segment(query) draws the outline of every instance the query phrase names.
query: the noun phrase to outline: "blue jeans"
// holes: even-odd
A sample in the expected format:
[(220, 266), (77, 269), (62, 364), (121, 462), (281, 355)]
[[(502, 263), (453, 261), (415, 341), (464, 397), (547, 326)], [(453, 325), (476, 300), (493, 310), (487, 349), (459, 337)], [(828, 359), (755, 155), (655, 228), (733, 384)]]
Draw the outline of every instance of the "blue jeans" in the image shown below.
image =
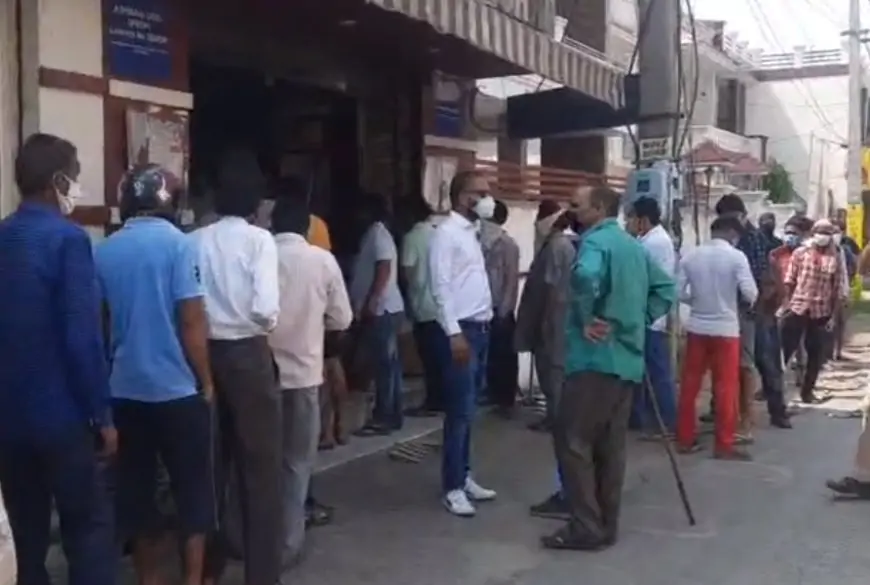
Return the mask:
[(84, 428), (47, 440), (0, 445), (0, 481), (16, 549), (18, 568), (18, 583), (33, 585), (51, 585), (45, 564), (50, 542), (50, 529), (53, 501), (60, 520), (62, 546), (67, 559), (68, 585), (113, 585), (116, 581), (117, 559), (113, 507), (108, 492), (104, 467), (95, 453), (95, 437)]
[[(668, 332), (648, 329), (646, 333), (645, 348), (645, 360), (646, 370), (665, 426), (670, 432), (674, 430), (676, 419), (676, 393), (671, 361), (671, 357)], [(655, 413), (648, 394), (649, 390), (642, 386), (635, 391), (631, 416), (631, 427), (646, 430), (654, 429), (656, 425)]]
[[(445, 388), (445, 413), (443, 427), (442, 470), (442, 486), (445, 493), (454, 490), (463, 488), (470, 469), (470, 454), (471, 430), (475, 415), (477, 395), (481, 392), (486, 370), (486, 358), (489, 341), (489, 324), (483, 322), (461, 321), (460, 325), (471, 351), (470, 361), (466, 364), (457, 364), (451, 358), (444, 366), (447, 373)], [(442, 333), (441, 344), (450, 345), (446, 334)], [(450, 356), (449, 351), (441, 355)]]
[(400, 429), (403, 425), (402, 368), (398, 348), (398, 332), (402, 317), (401, 313), (385, 313), (374, 318), (369, 324), (369, 341), (374, 362), (375, 400), (373, 415), (373, 422), (394, 429)]
[(444, 364), (449, 358), (449, 352), (444, 355), (447, 349), (442, 342), (443, 330), (437, 321), (427, 321), (414, 324), (414, 335), (417, 348), (423, 366), (426, 392), (424, 407), (430, 411), (442, 412), (444, 408), (443, 390), (445, 377)]
[(767, 403), (769, 416), (773, 418), (781, 418), (786, 416), (786, 406), (784, 396), (784, 382), (781, 344), (779, 326), (775, 317), (768, 315), (759, 315), (756, 320), (755, 341), (755, 352), (756, 366), (760, 375), (763, 394)]

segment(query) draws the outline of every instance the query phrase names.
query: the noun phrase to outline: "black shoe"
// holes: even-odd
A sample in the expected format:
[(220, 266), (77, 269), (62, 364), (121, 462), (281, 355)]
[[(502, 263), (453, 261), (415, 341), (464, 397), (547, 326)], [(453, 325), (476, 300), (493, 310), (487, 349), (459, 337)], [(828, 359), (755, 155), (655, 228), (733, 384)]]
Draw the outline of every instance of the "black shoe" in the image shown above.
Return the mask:
[(771, 417), (770, 422), (771, 426), (776, 428), (783, 429), (792, 429), (793, 427), (788, 416), (786, 415), (781, 415), (779, 416)]
[(616, 536), (604, 537), (600, 537), (582, 536), (573, 534), (568, 527), (564, 527), (553, 534), (541, 538), (541, 543), (543, 547), (554, 550), (568, 550), (592, 552), (596, 552), (604, 550), (613, 546), (616, 542)]
[(552, 432), (552, 426), (549, 420), (546, 417), (534, 422), (533, 422), (528, 425), (528, 429), (537, 432)]
[(556, 492), (549, 497), (544, 501), (538, 504), (531, 506), (529, 510), (530, 515), (536, 517), (554, 519), (566, 520), (570, 518), (570, 512), (567, 503), (560, 492)]
[(870, 499), (870, 482), (863, 482), (851, 477), (845, 477), (838, 480), (828, 480), (825, 485), (840, 496), (851, 496), (863, 499)]

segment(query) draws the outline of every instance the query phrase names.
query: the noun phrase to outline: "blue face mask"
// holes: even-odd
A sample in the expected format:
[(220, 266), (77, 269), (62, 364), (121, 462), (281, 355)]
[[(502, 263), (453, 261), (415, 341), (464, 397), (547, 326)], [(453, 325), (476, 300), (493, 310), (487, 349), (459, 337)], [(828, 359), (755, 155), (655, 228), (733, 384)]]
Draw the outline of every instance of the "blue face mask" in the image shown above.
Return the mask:
[(786, 245), (791, 248), (795, 248), (799, 246), (801, 242), (800, 236), (796, 234), (786, 234), (784, 240)]

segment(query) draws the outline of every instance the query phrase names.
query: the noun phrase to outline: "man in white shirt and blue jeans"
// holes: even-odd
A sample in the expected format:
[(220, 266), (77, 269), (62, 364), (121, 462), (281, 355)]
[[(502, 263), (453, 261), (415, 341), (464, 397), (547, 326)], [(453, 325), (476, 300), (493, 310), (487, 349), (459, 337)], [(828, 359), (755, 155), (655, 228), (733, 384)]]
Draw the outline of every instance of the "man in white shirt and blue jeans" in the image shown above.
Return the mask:
[[(652, 391), (655, 396), (665, 428), (672, 433), (674, 429), (676, 414), (676, 392), (671, 364), (670, 335), (667, 329), (667, 317), (663, 317), (650, 325), (646, 332), (645, 357), (648, 381), (652, 388), (640, 388), (635, 395), (630, 424), (647, 433), (652, 433), (656, 423), (654, 411), (647, 391)], [(673, 241), (661, 222), (661, 210), (657, 201), (649, 197), (641, 197), (634, 202), (629, 210), (627, 220), (627, 230), (638, 237), (640, 242), (649, 255), (668, 276), (674, 277), (676, 269), (676, 253)]]
[(398, 348), (398, 333), (403, 319), (404, 303), (397, 283), (398, 253), (394, 239), (384, 223), (387, 213), (385, 200), (378, 195), (368, 194), (362, 196), (359, 217), (365, 229), (353, 265), (349, 293), (355, 317), (363, 329), (363, 341), (372, 358), (375, 382), (375, 405), (371, 420), (356, 434), (364, 436), (389, 434), (403, 427), (402, 368)]
[(436, 229), (429, 252), (429, 265), (438, 322), (443, 332), (441, 343), (449, 347), (450, 363), (444, 365), (447, 377), (445, 385), (445, 410), (442, 455), (442, 484), (445, 508), (457, 516), (473, 516), (476, 511), (471, 500), (482, 501), (495, 499), (496, 493), (477, 484), (470, 474), (470, 447), (477, 397), (481, 390), (486, 370), (486, 358), (489, 340), (489, 326), (493, 315), (492, 298), (476, 223), (480, 217), (490, 217), (494, 206), (488, 181), (484, 176), (473, 172), (459, 172), (452, 181), (450, 188), (451, 213)]

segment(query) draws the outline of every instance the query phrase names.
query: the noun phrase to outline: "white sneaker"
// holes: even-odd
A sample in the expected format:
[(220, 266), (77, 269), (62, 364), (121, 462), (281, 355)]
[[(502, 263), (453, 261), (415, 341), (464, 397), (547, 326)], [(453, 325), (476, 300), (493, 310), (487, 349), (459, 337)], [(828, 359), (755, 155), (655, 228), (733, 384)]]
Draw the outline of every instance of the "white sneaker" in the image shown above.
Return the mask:
[(471, 477), (468, 477), (465, 482), (464, 491), (468, 497), (475, 501), (490, 501), (496, 499), (497, 493), (493, 490), (485, 488), (476, 483)]
[(476, 512), (475, 508), (469, 500), (465, 491), (456, 489), (449, 492), (444, 496), (443, 501), (444, 505), (449, 512), (457, 516), (466, 517), (474, 516)]

